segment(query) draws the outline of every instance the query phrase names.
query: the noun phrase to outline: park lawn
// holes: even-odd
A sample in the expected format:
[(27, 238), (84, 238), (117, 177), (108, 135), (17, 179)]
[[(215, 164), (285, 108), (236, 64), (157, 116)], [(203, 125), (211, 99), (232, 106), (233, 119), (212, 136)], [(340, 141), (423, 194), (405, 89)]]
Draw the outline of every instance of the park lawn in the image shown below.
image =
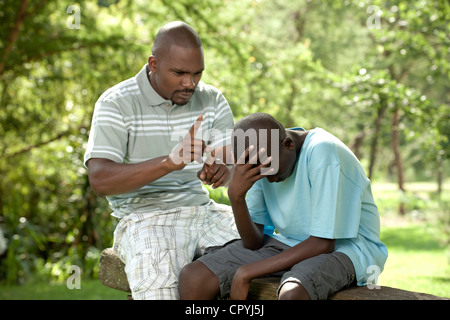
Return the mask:
[(127, 300), (127, 293), (120, 291), (108, 288), (102, 285), (99, 280), (93, 279), (82, 279), (80, 289), (70, 289), (64, 284), (53, 284), (41, 282), (30, 283), (20, 286), (0, 286), (0, 300)]
[(389, 256), (384, 269), (379, 279), (379, 285), (393, 287), (436, 295), (450, 298), (450, 260), (449, 251), (439, 243), (438, 239), (436, 239), (432, 229), (428, 229), (425, 224), (420, 224), (417, 223), (400, 226), (390, 227), (382, 227), (381, 234), (381, 239), (388, 246)]

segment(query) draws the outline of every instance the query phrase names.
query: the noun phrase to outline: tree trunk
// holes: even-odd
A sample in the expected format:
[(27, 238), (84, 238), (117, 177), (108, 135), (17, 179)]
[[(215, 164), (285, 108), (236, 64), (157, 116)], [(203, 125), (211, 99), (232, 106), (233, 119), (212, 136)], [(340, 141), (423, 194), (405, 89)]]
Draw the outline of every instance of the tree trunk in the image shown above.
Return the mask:
[(372, 141), (370, 147), (370, 154), (369, 173), (368, 175), (369, 179), (372, 179), (375, 163), (376, 159), (377, 151), (378, 138), (380, 133), (382, 120), (386, 108), (385, 104), (383, 100), (380, 100), (380, 105), (378, 109), (377, 116), (375, 123), (375, 132), (374, 132)]
[[(393, 114), (392, 125), (392, 145), (394, 156), (394, 161), (397, 171), (397, 179), (399, 190), (405, 192), (404, 184), (403, 171), (403, 166), (399, 148), (400, 144), (399, 140), (399, 126), (400, 110), (398, 107)], [(402, 199), (399, 206), (399, 213), (404, 216), (405, 211), (403, 199)]]
[(4, 43), (5, 47), (3, 53), (3, 54), (0, 58), (0, 76), (2, 76), (4, 72), (7, 60), (12, 50), (18, 39), (20, 29), (24, 21), (27, 16), (26, 12), (28, 5), (28, 0), (22, 0), (20, 3), (14, 24), (11, 29), (8, 36), (6, 43)]
[(439, 196), (440, 197), (442, 193), (443, 186), (444, 174), (443, 160), (441, 155), (439, 154), (437, 158), (437, 192)]
[(363, 146), (363, 142), (366, 135), (366, 132), (364, 131), (360, 131), (356, 136), (353, 141), (349, 146), (349, 147), (353, 152), (358, 159), (360, 159), (362, 158), (362, 154), (361, 147)]

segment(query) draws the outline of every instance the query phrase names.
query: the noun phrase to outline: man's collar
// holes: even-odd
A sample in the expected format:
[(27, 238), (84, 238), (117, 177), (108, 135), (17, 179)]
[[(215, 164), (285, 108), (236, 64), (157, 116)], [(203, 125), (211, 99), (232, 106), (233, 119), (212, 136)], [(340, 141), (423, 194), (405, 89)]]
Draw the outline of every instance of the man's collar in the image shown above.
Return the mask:
[(148, 65), (146, 64), (136, 76), (137, 83), (146, 101), (151, 106), (156, 106), (169, 103), (172, 105), (172, 103), (170, 100), (166, 100), (159, 95), (154, 89), (151, 84), (147, 76), (149, 71), (148, 70)]

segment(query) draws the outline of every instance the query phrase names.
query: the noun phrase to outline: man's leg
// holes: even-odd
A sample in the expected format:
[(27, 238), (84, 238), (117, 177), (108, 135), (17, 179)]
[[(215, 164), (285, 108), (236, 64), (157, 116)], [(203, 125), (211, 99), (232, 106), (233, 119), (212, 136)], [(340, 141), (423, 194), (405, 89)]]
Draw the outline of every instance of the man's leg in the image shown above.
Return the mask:
[(191, 210), (184, 211), (177, 209), (172, 211), (141, 213), (131, 214), (120, 221), (115, 231), (114, 250), (125, 264), (125, 268), (134, 300), (166, 300), (179, 298), (178, 283), (178, 276), (181, 268), (192, 260), (196, 246), (195, 239), (189, 236), (190, 233), (186, 227), (187, 221), (194, 217), (190, 216)]
[(205, 248), (216, 247), (221, 247), (234, 240), (241, 239), (236, 227), (232, 210), (230, 206), (215, 203), (212, 201), (209, 205), (201, 207), (200, 210), (202, 212), (203, 218), (201, 225), (198, 229), (198, 245), (199, 249), (209, 251)]

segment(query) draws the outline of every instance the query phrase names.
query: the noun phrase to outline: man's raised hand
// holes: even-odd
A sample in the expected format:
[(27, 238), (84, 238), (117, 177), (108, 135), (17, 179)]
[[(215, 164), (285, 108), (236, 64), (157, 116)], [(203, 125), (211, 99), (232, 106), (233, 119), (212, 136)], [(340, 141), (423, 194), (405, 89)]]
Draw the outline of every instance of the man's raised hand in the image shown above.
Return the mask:
[(187, 164), (196, 161), (202, 163), (202, 158), (206, 145), (204, 141), (195, 137), (201, 125), (203, 119), (203, 115), (200, 115), (197, 119), (192, 126), (189, 131), (172, 152), (169, 156), (169, 160), (174, 166), (176, 170), (180, 170), (184, 168)]

